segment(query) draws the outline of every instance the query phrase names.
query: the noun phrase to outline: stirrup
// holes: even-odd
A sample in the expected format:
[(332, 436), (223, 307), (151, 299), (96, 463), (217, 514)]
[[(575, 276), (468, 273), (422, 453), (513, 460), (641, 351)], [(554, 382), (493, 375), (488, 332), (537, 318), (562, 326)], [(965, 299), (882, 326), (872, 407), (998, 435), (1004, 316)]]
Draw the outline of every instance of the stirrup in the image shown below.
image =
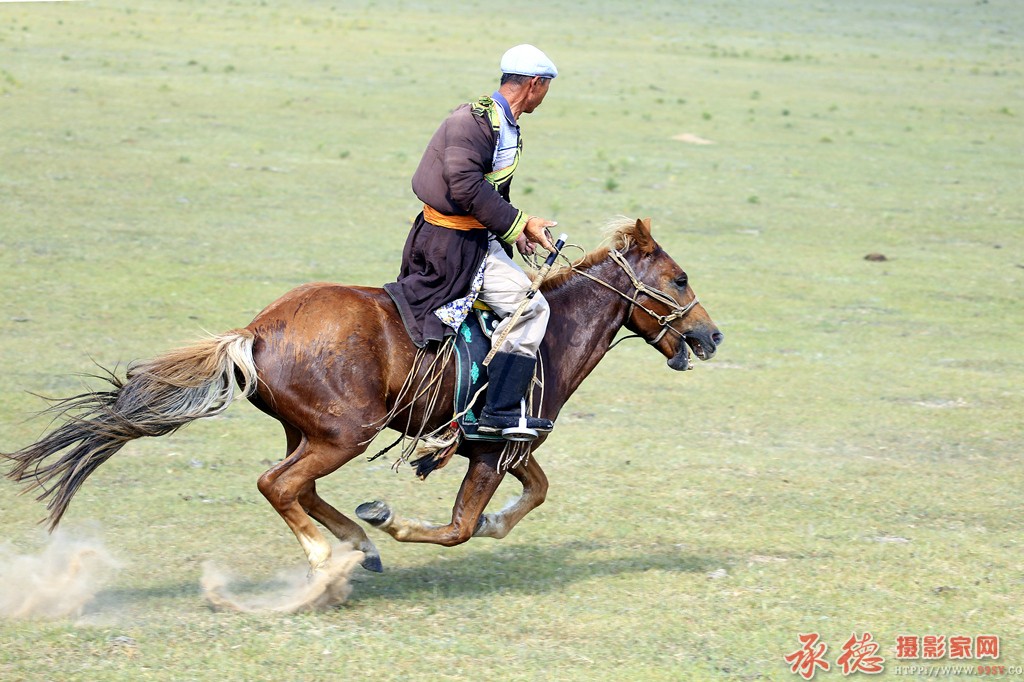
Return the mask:
[(525, 396), (520, 402), (520, 416), (518, 424), (515, 426), (503, 429), (500, 433), (504, 439), (517, 442), (530, 442), (536, 439), (539, 435), (537, 430), (527, 426), (526, 403)]

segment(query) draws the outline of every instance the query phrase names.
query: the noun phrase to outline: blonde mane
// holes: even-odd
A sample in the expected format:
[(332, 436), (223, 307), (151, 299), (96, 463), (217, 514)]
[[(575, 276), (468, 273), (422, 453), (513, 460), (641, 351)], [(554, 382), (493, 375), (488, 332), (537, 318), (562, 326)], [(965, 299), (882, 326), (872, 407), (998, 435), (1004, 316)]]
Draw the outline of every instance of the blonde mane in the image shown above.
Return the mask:
[[(608, 222), (601, 231), (603, 238), (601, 244), (594, 250), (585, 254), (583, 258), (574, 262), (574, 267), (587, 268), (606, 259), (611, 248), (620, 251), (626, 251), (636, 242), (637, 226), (637, 219), (620, 216)], [(558, 287), (565, 283), (573, 274), (573, 267), (564, 266), (552, 271), (541, 286), (541, 291), (547, 291)], [(529, 273), (532, 279), (535, 273)]]

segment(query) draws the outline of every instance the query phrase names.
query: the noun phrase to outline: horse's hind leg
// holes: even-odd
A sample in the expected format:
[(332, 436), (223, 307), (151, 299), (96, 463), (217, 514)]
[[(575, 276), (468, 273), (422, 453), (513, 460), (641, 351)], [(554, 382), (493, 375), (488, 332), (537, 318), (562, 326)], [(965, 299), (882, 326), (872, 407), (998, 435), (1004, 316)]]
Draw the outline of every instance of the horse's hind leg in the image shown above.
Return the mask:
[(485, 508), (503, 478), (503, 474), (496, 471), (496, 458), (472, 459), (454, 504), (451, 523), (444, 525), (436, 525), (414, 520), (404, 519), (395, 515), (387, 504), (379, 501), (364, 503), (355, 510), (359, 518), (386, 532), (397, 540), (404, 542), (422, 542), (451, 546), (465, 542), (473, 536)]
[(300, 503), (307, 513), (324, 526), (341, 541), (351, 543), (354, 548), (364, 553), (365, 557), (361, 565), (365, 569), (376, 572), (382, 572), (383, 568), (379, 553), (373, 542), (368, 538), (362, 527), (341, 513), (319, 496), (316, 491), (315, 483), (311, 482), (301, 494), (299, 499)]
[(523, 484), (522, 495), (496, 514), (483, 514), (473, 537), (489, 537), (499, 539), (504, 538), (518, 522), (530, 512), (544, 502), (548, 488), (547, 478), (535, 458), (531, 456), (525, 465), (511, 469), (511, 473)]
[(305, 439), (287, 458), (263, 474), (258, 481), (258, 488), (292, 530), (303, 549), (312, 570), (316, 570), (324, 566), (330, 559), (332, 551), (330, 545), (315, 525), (299, 500), (310, 488), (313, 481), (332, 472), (357, 455), (366, 448), (355, 448), (348, 451), (328, 443), (314, 443)]

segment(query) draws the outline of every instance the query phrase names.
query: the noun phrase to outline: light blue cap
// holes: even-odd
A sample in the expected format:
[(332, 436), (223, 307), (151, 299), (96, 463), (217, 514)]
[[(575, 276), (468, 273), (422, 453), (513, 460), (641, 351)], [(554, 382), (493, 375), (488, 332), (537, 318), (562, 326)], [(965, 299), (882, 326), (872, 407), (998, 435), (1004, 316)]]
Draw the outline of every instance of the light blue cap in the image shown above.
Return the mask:
[(500, 67), (503, 74), (514, 74), (534, 77), (553, 78), (557, 76), (557, 68), (544, 52), (532, 45), (522, 44), (511, 48), (504, 53), (500, 63)]

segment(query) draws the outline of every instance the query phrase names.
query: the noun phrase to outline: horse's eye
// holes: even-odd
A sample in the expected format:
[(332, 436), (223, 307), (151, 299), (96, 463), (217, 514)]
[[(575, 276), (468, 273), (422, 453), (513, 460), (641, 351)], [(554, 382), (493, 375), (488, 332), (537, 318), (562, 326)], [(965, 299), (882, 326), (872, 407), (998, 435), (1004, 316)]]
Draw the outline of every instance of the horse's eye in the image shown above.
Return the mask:
[(676, 278), (673, 282), (675, 286), (681, 289), (685, 289), (688, 284), (688, 279), (685, 273)]

